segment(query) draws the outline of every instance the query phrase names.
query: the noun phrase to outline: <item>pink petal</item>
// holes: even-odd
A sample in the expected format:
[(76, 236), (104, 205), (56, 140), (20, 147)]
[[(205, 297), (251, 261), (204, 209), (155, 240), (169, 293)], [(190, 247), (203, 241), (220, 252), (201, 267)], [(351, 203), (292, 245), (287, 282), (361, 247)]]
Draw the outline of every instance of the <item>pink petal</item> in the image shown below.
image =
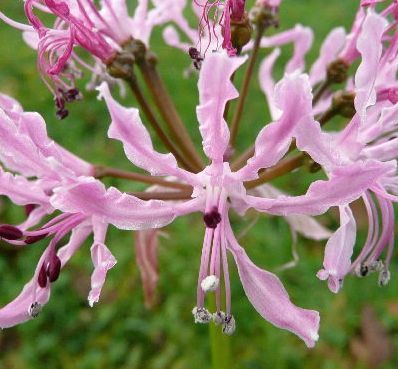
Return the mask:
[(320, 50), (320, 54), (317, 60), (313, 64), (309, 73), (311, 85), (313, 86), (326, 78), (327, 68), (330, 63), (337, 59), (339, 53), (344, 46), (346, 40), (346, 36), (344, 28), (340, 27), (335, 28), (328, 34), (323, 43)]
[(10, 198), (13, 203), (20, 205), (36, 204), (40, 205), (49, 206), (49, 198), (45, 193), (43, 187), (36, 181), (29, 181), (24, 176), (14, 175), (8, 172), (4, 172), (0, 167), (0, 195), (4, 195)]
[(381, 16), (371, 11), (370, 11), (365, 18), (362, 29), (357, 41), (357, 48), (362, 57), (362, 61), (355, 75), (355, 89), (356, 93), (355, 102), (355, 106), (356, 110), (360, 116), (362, 121), (364, 121), (366, 114), (366, 109), (371, 105), (375, 104), (376, 100), (375, 81), (378, 73), (379, 64), (383, 48), (382, 39), (383, 34), (388, 24), (386, 20)]
[(134, 234), (135, 241), (136, 261), (139, 269), (143, 285), (145, 304), (148, 309), (154, 306), (156, 289), (159, 277), (158, 262), (157, 252), (158, 246), (158, 235), (159, 231), (155, 229), (149, 229), (151, 230), (139, 231)]
[[(333, 234), (321, 224), (314, 218), (306, 215), (296, 214), (298, 215), (287, 215), (285, 219), (291, 228), (292, 231), (302, 234), (304, 237), (315, 240), (320, 240), (327, 239)], [(257, 195), (264, 198), (276, 198), (284, 193), (276, 188), (268, 184), (263, 184), (263, 185), (256, 187), (253, 192)]]
[(97, 88), (100, 93), (100, 97), (104, 98), (109, 110), (112, 120), (111, 124), (108, 131), (108, 137), (122, 141), (126, 155), (133, 164), (149, 172), (153, 175), (170, 175), (175, 176), (184, 181), (195, 184), (197, 181), (194, 175), (179, 168), (178, 168), (176, 159), (171, 153), (165, 154), (160, 153), (154, 150), (151, 138), (149, 133), (141, 121), (138, 109), (132, 108), (125, 108), (115, 101), (110, 93), (107, 83), (103, 83)]
[(228, 146), (230, 134), (227, 124), (223, 117), (226, 104), (229, 100), (234, 99), (238, 97), (238, 93), (230, 79), (232, 75), (245, 61), (247, 57), (228, 57), (226, 53), (220, 52), (208, 53), (202, 65), (198, 84), (200, 103), (197, 108), (197, 116), (200, 124), (199, 128), (203, 139), (203, 149), (208, 158), (216, 163), (222, 163), (224, 154)]
[(303, 71), (305, 68), (305, 56), (308, 51), (311, 47), (313, 39), (313, 33), (311, 29), (298, 24), (293, 28), (279, 33), (273, 36), (269, 37), (264, 37), (261, 41), (261, 48), (281, 46), (292, 43), (294, 49), (292, 58), (289, 61), (285, 69), (285, 73), (292, 73), (296, 71)]
[(276, 48), (265, 58), (261, 64), (259, 74), (259, 78), (260, 86), (266, 97), (272, 121), (279, 119), (282, 114), (282, 112), (276, 105), (274, 94), (275, 87), (275, 83), (272, 76), (272, 71), (275, 63), (280, 54), (280, 49)]
[(339, 206), (348, 204), (360, 197), (365, 191), (373, 186), (387, 173), (392, 169), (392, 163), (382, 163), (372, 160), (363, 162), (359, 162), (335, 169), (331, 174), (330, 179), (326, 181), (322, 180), (316, 181), (311, 184), (306, 194), (301, 196), (282, 196), (276, 199), (264, 199), (251, 196), (247, 196), (246, 201), (249, 206), (264, 212), (276, 215), (285, 215), (298, 214), (317, 215), (322, 214), (328, 210), (331, 206)]
[(273, 274), (259, 268), (251, 261), (243, 248), (238, 244), (230, 229), (228, 235), (229, 249), (233, 255), (238, 268), (239, 275), (245, 292), (249, 300), (260, 315), (265, 319), (274, 325), (280, 328), (289, 330), (304, 340), (308, 347), (313, 347), (318, 338), (319, 322), (320, 318), (318, 312), (297, 307), (291, 302), (287, 292), (279, 279)]
[(351, 258), (356, 239), (356, 224), (355, 219), (349, 206), (339, 206), (340, 216), (340, 226), (335, 233), (331, 236), (326, 245), (323, 265), (324, 269), (320, 270), (317, 275), (321, 280), (328, 279), (328, 284), (329, 288), (332, 292), (337, 293), (341, 287), (344, 278), (350, 270), (351, 264)]
[(102, 182), (90, 177), (80, 177), (73, 185), (56, 188), (52, 197), (51, 202), (54, 207), (64, 212), (79, 213), (89, 216), (93, 216), (104, 223), (112, 224), (121, 229), (132, 230), (137, 230), (151, 228), (160, 228), (173, 221), (176, 216), (179, 215), (179, 211), (185, 212), (197, 211), (201, 205), (200, 200), (195, 199), (179, 205), (156, 200), (144, 201), (120, 191), (113, 187), (106, 189)]
[(237, 172), (237, 176), (243, 181), (254, 179), (258, 177), (258, 171), (263, 168), (267, 168), (276, 164), (286, 153), (291, 143), (295, 128), (302, 121), (307, 122), (312, 119), (312, 98), (311, 87), (309, 83), (308, 76), (296, 74), (286, 75), (277, 85), (275, 91), (275, 100), (278, 107), (284, 112), (279, 120), (264, 127), (260, 132), (255, 143), (255, 155), (249, 159), (246, 166)]

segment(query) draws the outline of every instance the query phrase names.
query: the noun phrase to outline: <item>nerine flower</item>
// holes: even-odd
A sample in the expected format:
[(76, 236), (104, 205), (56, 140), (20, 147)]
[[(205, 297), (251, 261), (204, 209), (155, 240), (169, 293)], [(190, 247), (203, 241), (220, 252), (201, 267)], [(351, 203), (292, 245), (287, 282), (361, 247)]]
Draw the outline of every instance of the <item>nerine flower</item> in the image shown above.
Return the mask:
[[(341, 225), (328, 241), (325, 251), (324, 268), (318, 272), (318, 277), (323, 280), (327, 280), (330, 290), (337, 293), (341, 287), (345, 276), (351, 271), (363, 276), (372, 271), (380, 272), (379, 282), (382, 286), (388, 282), (390, 274), (388, 269), (391, 260), (394, 242), (394, 215), (392, 201), (398, 201), (395, 195), (397, 190), (396, 159), (398, 153), (396, 139), (393, 132), (396, 128), (397, 106), (389, 99), (379, 101), (377, 91), (380, 85), (377, 81), (387, 74), (391, 76), (396, 75), (398, 64), (392, 60), (386, 63), (382, 40), (388, 24), (384, 17), (371, 11), (366, 16), (357, 39), (356, 49), (363, 59), (355, 75), (353, 90), (355, 97), (354, 102), (356, 113), (345, 129), (341, 132), (331, 133), (323, 132), (318, 124), (306, 126), (303, 134), (297, 137), (296, 144), (299, 149), (307, 151), (315, 161), (321, 165), (327, 174), (338, 168), (345, 167), (362, 160), (371, 160), (390, 168), (379, 178), (377, 183), (361, 195), (368, 214), (369, 222), (368, 237), (355, 261), (351, 262), (356, 240), (356, 222), (348, 203), (339, 207)], [(382, 253), (386, 250), (385, 263), (381, 261)], [(388, 82), (395, 83), (395, 77)], [(379, 220), (378, 207), (381, 215)]]
[[(232, 312), (227, 252), (231, 253), (237, 265), (241, 281), (247, 297), (261, 316), (278, 327), (290, 330), (303, 339), (308, 346), (313, 346), (318, 336), (319, 316), (317, 312), (296, 307), (290, 300), (286, 290), (275, 275), (254, 265), (234, 236), (228, 214), (232, 208), (240, 214), (250, 207), (274, 215), (302, 214), (315, 215), (323, 213), (331, 206), (344, 205), (361, 196), (365, 190), (377, 183), (390, 167), (373, 160), (360, 160), (349, 165), (335, 168), (327, 180), (314, 182), (304, 196), (279, 196), (275, 198), (260, 198), (246, 193), (244, 182), (257, 178), (259, 169), (274, 166), (287, 152), (293, 138), (298, 136), (306, 126), (316, 124), (312, 116), (312, 94), (307, 76), (298, 74), (288, 75), (276, 86), (276, 101), (283, 113), (278, 120), (264, 127), (256, 139), (255, 154), (242, 169), (232, 172), (224, 157), (229, 141), (229, 130), (223, 117), (224, 109), (227, 101), (237, 97), (237, 92), (229, 78), (247, 58), (241, 57), (229, 58), (225, 53), (213, 53), (207, 55), (200, 74), (199, 85), (200, 102), (197, 108), (197, 114), (204, 151), (211, 163), (200, 173), (192, 173), (178, 167), (173, 154), (162, 154), (154, 150), (149, 134), (142, 123), (136, 109), (123, 107), (113, 99), (106, 84), (99, 87), (100, 93), (106, 102), (112, 119), (108, 136), (121, 141), (127, 156), (133, 164), (146, 170), (153, 175), (167, 175), (172, 176), (192, 187), (192, 200), (175, 202), (173, 214), (154, 225), (152, 221), (144, 225), (149, 228), (160, 227), (170, 222), (178, 215), (202, 211), (205, 225), (205, 233), (197, 289), (197, 302), (193, 312), (196, 323), (214, 322), (222, 325), (223, 333), (230, 334), (235, 330), (235, 321)], [(56, 190), (51, 199), (51, 204), (65, 213), (81, 213), (87, 216), (107, 217), (109, 202), (109, 194), (97, 180), (83, 178), (68, 186), (63, 186)], [(212, 314), (206, 309), (205, 296), (213, 291), (216, 295), (217, 310)], [(121, 229), (135, 229), (130, 223), (123, 224), (112, 222)], [(220, 280), (224, 282), (225, 304), (222, 304)], [(159, 210), (148, 204), (148, 211), (153, 207), (153, 216), (158, 216)]]
[[(178, 206), (173, 206), (157, 201), (144, 201), (111, 188), (106, 191), (104, 186), (93, 178), (93, 166), (74, 155), (48, 138), (44, 119), (37, 113), (24, 112), (16, 101), (5, 95), (0, 95), (0, 160), (6, 168), (16, 174), (0, 169), (0, 195), (6, 196), (15, 204), (27, 207), (29, 214), (27, 220), (16, 226), (0, 225), (0, 237), (17, 247), (30, 246), (45, 238), (50, 242), (43, 252), (32, 279), (12, 302), (0, 309), (0, 328), (6, 328), (35, 317), (49, 298), (52, 284), (57, 280), (63, 267), (92, 233), (94, 238), (91, 248), (91, 253), (94, 269), (91, 279), (91, 288), (88, 299), (91, 306), (99, 300), (100, 293), (108, 270), (114, 266), (116, 261), (110, 250), (105, 245), (106, 232), (109, 224), (114, 224), (121, 228), (137, 229), (156, 228), (168, 223), (178, 214)], [(61, 192), (63, 187), (69, 187), (78, 184), (96, 182), (96, 191), (105, 196), (103, 207), (106, 214), (101, 215), (87, 209), (95, 209), (99, 204), (87, 202), (87, 208), (84, 212), (66, 212), (59, 214), (57, 205), (53, 201), (54, 194)], [(60, 245), (62, 238), (70, 234), (69, 242), (65, 246)], [(44, 217), (52, 216), (50, 220), (46, 220), (43, 225)]]
[[(110, 63), (126, 42), (132, 39), (140, 40), (148, 46), (153, 27), (173, 20), (175, 9), (165, 6), (165, 2), (154, 1), (155, 8), (151, 8), (147, 0), (139, 0), (133, 16), (129, 16), (126, 1), (104, 0), (100, 2), (98, 8), (93, 0), (25, 0), (25, 12), (31, 26), (13, 21), (0, 12), (0, 19), (14, 27), (23, 31), (25, 40), (38, 51), (38, 67), (44, 81), (55, 96), (58, 117), (62, 119), (69, 114), (64, 104), (75, 100), (81, 96), (75, 84), (75, 79), (81, 76), (81, 69), (88, 69), (93, 74), (93, 79), (89, 86), (91, 86), (99, 80), (114, 81), (111, 77), (106, 74), (106, 65)], [(50, 13), (56, 17), (53, 26), (44, 25), (38, 12)], [(75, 52), (75, 47), (80, 47), (89, 53), (94, 61), (87, 61)]]

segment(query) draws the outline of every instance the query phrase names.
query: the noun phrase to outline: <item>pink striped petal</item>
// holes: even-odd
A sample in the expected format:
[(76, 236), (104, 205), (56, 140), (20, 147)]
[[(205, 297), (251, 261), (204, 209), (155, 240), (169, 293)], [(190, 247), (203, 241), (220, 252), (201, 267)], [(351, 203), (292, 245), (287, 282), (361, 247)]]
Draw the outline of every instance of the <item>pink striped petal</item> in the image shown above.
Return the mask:
[(223, 116), (226, 104), (230, 100), (238, 97), (238, 92), (230, 80), (232, 75), (245, 61), (247, 57), (228, 57), (226, 53), (222, 52), (215, 52), (207, 54), (202, 66), (198, 83), (200, 103), (197, 108), (197, 116), (200, 124), (199, 128), (203, 139), (203, 149), (208, 158), (216, 163), (222, 163), (224, 154), (228, 146), (230, 135), (229, 129)]
[(302, 339), (308, 347), (313, 347), (318, 338), (319, 323), (320, 319), (318, 312), (301, 308), (296, 306), (292, 303), (286, 290), (279, 279), (273, 274), (257, 267), (250, 259), (243, 248), (238, 244), (230, 229), (227, 236), (230, 250), (237, 265), (240, 278), (245, 292), (249, 300), (260, 315), (265, 319), (277, 327), (291, 331)]
[(73, 185), (56, 188), (51, 199), (51, 204), (56, 208), (64, 212), (75, 213), (80, 213), (89, 217), (94, 217), (104, 223), (112, 224), (120, 229), (131, 230), (138, 230), (152, 228), (160, 228), (172, 222), (176, 216), (199, 210), (203, 205), (201, 199), (195, 199), (179, 204), (169, 203), (157, 200), (143, 201), (134, 196), (123, 193), (113, 187), (106, 189), (103, 183), (91, 177), (80, 177)]
[(361, 32), (357, 41), (357, 49), (360, 53), (362, 57), (361, 63), (355, 75), (355, 89), (356, 93), (355, 102), (355, 106), (356, 110), (360, 116), (362, 121), (364, 121), (366, 116), (366, 109), (376, 103), (376, 96), (375, 83), (378, 73), (379, 64), (383, 48), (382, 37), (388, 24), (385, 18), (371, 11), (370, 10), (364, 21)]
[(322, 180), (316, 181), (311, 184), (306, 194), (301, 196), (282, 196), (276, 199), (266, 199), (249, 196), (245, 197), (247, 205), (260, 211), (276, 215), (304, 214), (311, 215), (317, 215), (322, 214), (328, 210), (331, 206), (339, 206), (348, 204), (360, 197), (365, 191), (373, 186), (392, 169), (393, 163), (382, 163), (372, 160), (363, 162), (359, 162), (335, 169), (330, 175), (330, 179), (326, 181)]
[(320, 270), (317, 274), (318, 278), (322, 280), (328, 280), (328, 285), (330, 290), (336, 294), (342, 286), (344, 277), (349, 273), (351, 265), (351, 258), (356, 239), (356, 224), (355, 219), (349, 206), (339, 206), (340, 216), (340, 226), (335, 233), (331, 236), (326, 245), (323, 265), (324, 269)]
[(312, 98), (311, 87), (309, 83), (308, 76), (296, 74), (286, 75), (277, 85), (275, 91), (275, 100), (278, 107), (284, 112), (279, 120), (268, 125), (262, 129), (257, 137), (255, 144), (255, 155), (247, 161), (247, 165), (236, 173), (240, 180), (245, 181), (257, 178), (259, 169), (271, 167), (276, 164), (286, 153), (291, 143), (295, 128), (301, 121), (312, 123)]

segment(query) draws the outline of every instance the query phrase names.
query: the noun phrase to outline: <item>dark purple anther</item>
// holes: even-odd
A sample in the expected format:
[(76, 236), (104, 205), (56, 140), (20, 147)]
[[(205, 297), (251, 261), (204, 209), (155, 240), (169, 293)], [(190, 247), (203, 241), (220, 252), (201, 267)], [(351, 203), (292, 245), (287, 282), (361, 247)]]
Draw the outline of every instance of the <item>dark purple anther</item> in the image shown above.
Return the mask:
[(40, 269), (38, 276), (38, 283), (41, 288), (46, 288), (48, 281), (48, 279), (45, 264), (44, 266), (44, 262)]
[(79, 89), (75, 88), (72, 88), (62, 94), (67, 102), (72, 102), (76, 100), (80, 99), (81, 95)]
[(0, 225), (0, 238), (3, 238), (9, 240), (17, 240), (23, 237), (23, 233), (21, 230), (16, 227), (11, 225), (3, 224), (4, 225)]
[(58, 278), (60, 274), (61, 266), (61, 262), (58, 256), (56, 255), (54, 255), (51, 259), (48, 264), (47, 271), (47, 275), (51, 283), (56, 281)]
[(203, 218), (207, 228), (210, 228), (215, 229), (217, 226), (221, 221), (221, 215), (218, 211), (217, 207), (213, 207), (210, 212), (206, 213), (205, 213)]
[[(65, 99), (63, 97), (57, 96), (55, 99), (55, 105), (58, 109), (59, 110), (63, 110), (65, 106)], [(63, 94), (64, 92), (61, 90), (59, 91)]]
[(29, 216), (32, 211), (38, 206), (34, 204), (28, 204), (26, 205), (25, 206), (25, 212), (26, 216)]
[(30, 236), (26, 237), (25, 241), (23, 241), (27, 244), (33, 244), (47, 237), (48, 234), (46, 233), (44, 234), (43, 234), (35, 236)]
[(67, 117), (69, 113), (67, 109), (60, 109), (56, 111), (56, 117), (61, 120), (65, 119)]
[(192, 47), (190, 47), (188, 52), (191, 59), (196, 60), (200, 58), (201, 58), (200, 53), (196, 48)]

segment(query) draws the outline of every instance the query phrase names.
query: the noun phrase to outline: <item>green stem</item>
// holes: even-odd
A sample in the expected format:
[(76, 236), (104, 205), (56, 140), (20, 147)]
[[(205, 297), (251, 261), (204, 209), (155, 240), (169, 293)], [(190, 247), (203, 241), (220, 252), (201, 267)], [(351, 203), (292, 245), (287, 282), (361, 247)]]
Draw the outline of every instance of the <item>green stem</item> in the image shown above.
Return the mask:
[(252, 52), (249, 59), (248, 66), (245, 72), (244, 78), (237, 105), (232, 121), (231, 125), (231, 129), (230, 144), (232, 148), (235, 143), (237, 136), (245, 102), (247, 97), (250, 83), (253, 73), (255, 64), (257, 57), (262, 36), (266, 27), (259, 25), (257, 28), (257, 32)]
[(100, 179), (106, 177), (110, 177), (124, 179), (147, 184), (162, 186), (160, 187), (172, 188), (186, 191), (191, 189), (191, 186), (181, 183), (172, 181), (168, 181), (162, 178), (139, 173), (131, 172), (126, 171), (114, 168), (97, 165), (96, 164), (94, 172), (94, 177)]
[[(210, 345), (212, 361), (212, 369), (231, 369), (231, 350), (230, 343), (231, 337), (223, 334), (221, 327), (211, 323), (209, 325)], [(215, 295), (215, 293), (208, 294), (208, 299), (210, 311), (216, 311)]]
[(193, 171), (196, 166), (188, 160), (186, 156), (181, 155), (177, 148), (174, 144), (169, 138), (163, 130), (158, 121), (153, 111), (142, 93), (140, 86), (139, 86), (135, 76), (132, 75), (128, 78), (124, 78), (129, 85), (137, 101), (148, 120), (151, 125), (165, 146), (175, 157), (181, 164), (184, 168)]

